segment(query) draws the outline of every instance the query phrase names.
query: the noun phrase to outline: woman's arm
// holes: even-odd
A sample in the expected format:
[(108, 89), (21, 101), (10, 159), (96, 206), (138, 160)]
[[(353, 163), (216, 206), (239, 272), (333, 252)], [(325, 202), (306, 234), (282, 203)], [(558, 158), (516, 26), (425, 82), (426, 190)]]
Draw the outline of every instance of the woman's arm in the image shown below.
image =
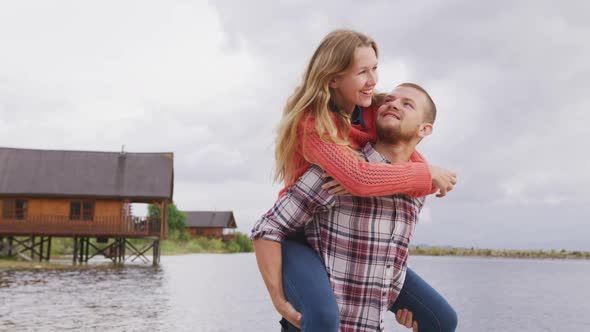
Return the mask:
[[(409, 162), (390, 164), (382, 164), (368, 163), (361, 161), (352, 154), (347, 147), (326, 142), (322, 140), (315, 129), (314, 120), (306, 121), (307, 126), (302, 144), (302, 152), (309, 162), (318, 165), (343, 186), (347, 191), (356, 196), (380, 196), (394, 194), (406, 194), (416, 197), (424, 196), (434, 192), (433, 181), (430, 172), (429, 165), (424, 162)], [(303, 131), (299, 132), (303, 135)]]

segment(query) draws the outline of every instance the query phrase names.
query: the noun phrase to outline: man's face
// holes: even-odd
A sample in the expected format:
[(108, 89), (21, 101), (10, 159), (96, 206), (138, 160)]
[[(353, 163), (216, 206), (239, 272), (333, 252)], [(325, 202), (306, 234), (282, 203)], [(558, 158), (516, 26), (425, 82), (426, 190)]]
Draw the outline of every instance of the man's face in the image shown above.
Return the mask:
[(402, 141), (410, 141), (414, 138), (421, 139), (420, 132), (422, 128), (424, 113), (428, 104), (427, 98), (422, 92), (411, 87), (399, 86), (389, 93), (386, 97), (383, 104), (378, 108), (376, 123), (377, 131), (379, 139), (391, 142)]

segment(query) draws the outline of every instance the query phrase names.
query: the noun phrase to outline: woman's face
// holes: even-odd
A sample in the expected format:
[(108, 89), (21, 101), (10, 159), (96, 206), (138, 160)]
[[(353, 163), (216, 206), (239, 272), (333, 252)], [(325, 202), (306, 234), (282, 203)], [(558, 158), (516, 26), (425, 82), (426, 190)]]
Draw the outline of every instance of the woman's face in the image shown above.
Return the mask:
[(330, 86), (334, 91), (336, 105), (343, 111), (350, 113), (354, 110), (355, 105), (366, 107), (370, 106), (372, 101), (373, 91), (378, 81), (377, 68), (377, 57), (372, 47), (357, 47), (354, 53), (353, 60), (351, 65), (345, 73), (336, 77), (330, 82)]

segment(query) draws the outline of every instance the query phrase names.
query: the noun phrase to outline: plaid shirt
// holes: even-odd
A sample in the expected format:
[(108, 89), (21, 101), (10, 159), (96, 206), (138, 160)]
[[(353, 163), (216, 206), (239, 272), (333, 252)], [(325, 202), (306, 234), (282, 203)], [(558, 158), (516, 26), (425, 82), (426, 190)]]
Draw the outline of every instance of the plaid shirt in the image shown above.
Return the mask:
[[(304, 226), (308, 242), (323, 260), (340, 310), (340, 331), (384, 331), (384, 315), (393, 304), (400, 292), (405, 278), (409, 242), (425, 198), (411, 198), (405, 195), (395, 195), (379, 197), (356, 197), (348, 195), (332, 195), (320, 187), (328, 180), (322, 178), (322, 169), (313, 165), (275, 204), (255, 225), (250, 238), (259, 238), (281, 242), (291, 232)], [(390, 163), (375, 150), (370, 143), (362, 149), (367, 162), (382, 163)]]

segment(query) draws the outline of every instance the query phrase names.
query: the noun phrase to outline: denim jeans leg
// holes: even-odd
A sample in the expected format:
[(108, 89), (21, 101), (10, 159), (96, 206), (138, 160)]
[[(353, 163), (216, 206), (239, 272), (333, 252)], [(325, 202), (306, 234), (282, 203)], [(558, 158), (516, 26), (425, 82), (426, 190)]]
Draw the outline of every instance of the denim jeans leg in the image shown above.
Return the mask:
[(403, 286), (400, 294), (396, 301), (390, 310), (394, 313), (400, 309), (407, 309), (412, 312), (414, 320), (418, 322), (418, 330), (421, 332), (428, 332), (432, 331), (443, 332), (450, 332), (455, 331), (458, 323), (457, 315), (455, 311), (447, 301), (433, 288), (416, 273), (408, 268)]
[[(339, 322), (339, 310), (323, 263), (315, 251), (305, 243), (286, 239), (282, 244), (283, 288), (287, 299), (302, 316), (302, 332), (338, 332)], [(299, 331), (294, 326), (283, 320), (282, 325), (286, 331)]]

